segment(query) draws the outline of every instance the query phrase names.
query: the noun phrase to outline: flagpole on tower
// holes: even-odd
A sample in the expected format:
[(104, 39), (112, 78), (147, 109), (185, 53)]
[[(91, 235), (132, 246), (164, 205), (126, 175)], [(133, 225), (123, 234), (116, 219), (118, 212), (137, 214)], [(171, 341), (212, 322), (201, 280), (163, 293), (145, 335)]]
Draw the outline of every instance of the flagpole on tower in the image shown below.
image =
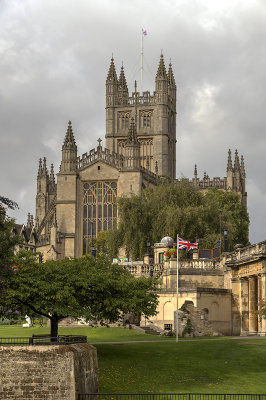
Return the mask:
[(144, 42), (144, 36), (148, 35), (147, 34), (147, 31), (142, 28), (141, 37), (141, 60), (140, 77), (140, 95), (142, 95), (143, 85), (143, 58)]
[(176, 342), (178, 342), (178, 296), (179, 288), (178, 281), (179, 276), (178, 272), (179, 268), (179, 234), (177, 234), (177, 267), (177, 280), (176, 293), (177, 297), (176, 304)]

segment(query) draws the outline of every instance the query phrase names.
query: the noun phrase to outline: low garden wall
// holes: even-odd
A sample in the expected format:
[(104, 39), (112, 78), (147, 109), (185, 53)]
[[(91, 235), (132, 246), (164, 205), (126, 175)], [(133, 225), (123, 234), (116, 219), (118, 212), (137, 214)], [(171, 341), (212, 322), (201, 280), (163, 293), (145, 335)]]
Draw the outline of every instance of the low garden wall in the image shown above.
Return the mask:
[(16, 346), (0, 346), (0, 399), (7, 400), (34, 400), (38, 399), (47, 400), (74, 400), (78, 399), (78, 393), (98, 393), (98, 371), (97, 352), (95, 347), (86, 343), (78, 343), (80, 344), (64, 345)]

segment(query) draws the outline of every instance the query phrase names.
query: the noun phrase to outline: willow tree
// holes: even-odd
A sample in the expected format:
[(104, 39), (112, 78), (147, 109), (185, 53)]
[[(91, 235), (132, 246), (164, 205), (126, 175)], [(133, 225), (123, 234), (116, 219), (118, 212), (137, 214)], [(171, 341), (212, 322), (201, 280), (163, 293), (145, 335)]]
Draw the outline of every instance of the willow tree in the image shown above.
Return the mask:
[[(113, 252), (118, 251), (118, 247), (125, 246), (126, 250), (134, 259), (141, 258), (146, 251), (146, 245), (147, 239), (152, 243), (159, 242), (164, 235), (171, 235), (174, 239), (178, 233), (183, 239), (194, 241), (199, 238), (200, 248), (207, 248), (215, 246), (220, 236), (220, 228), (229, 230), (229, 249), (233, 249), (234, 243), (248, 244), (248, 235), (249, 219), (247, 211), (241, 204), (240, 196), (233, 192), (227, 192), (212, 188), (203, 193), (194, 187), (186, 180), (175, 183), (165, 183), (153, 188), (147, 188), (138, 196), (133, 196), (129, 198), (119, 198), (118, 203), (120, 221), (118, 231), (114, 233)], [(222, 226), (220, 227), (220, 213), (221, 209)]]

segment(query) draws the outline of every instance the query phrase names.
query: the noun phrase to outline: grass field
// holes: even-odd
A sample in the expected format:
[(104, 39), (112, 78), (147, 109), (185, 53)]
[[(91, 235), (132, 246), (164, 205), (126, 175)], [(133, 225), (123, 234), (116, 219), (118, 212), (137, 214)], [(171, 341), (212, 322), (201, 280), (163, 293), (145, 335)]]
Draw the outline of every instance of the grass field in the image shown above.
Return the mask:
[[(88, 328), (67, 328), (60, 328), (60, 334), (88, 334), (88, 342), (117, 341), (117, 344), (96, 344), (98, 353), (99, 365), (100, 392), (169, 392), (242, 393), (266, 393), (266, 339), (224, 339), (204, 341), (181, 340), (177, 343), (164, 339), (160, 342), (123, 344), (118, 341), (137, 340), (143, 340), (143, 334), (122, 328)], [(29, 336), (33, 333), (46, 333), (45, 328), (0, 327), (0, 336)], [(146, 340), (155, 338), (150, 335), (145, 335)]]
[[(173, 340), (173, 338), (166, 337), (162, 337), (151, 335), (144, 334), (134, 330), (130, 330), (123, 327), (111, 328), (101, 327), (97, 328), (81, 327), (59, 327), (59, 335), (66, 335), (70, 334), (75, 335), (86, 335), (88, 338), (88, 342), (92, 343), (99, 342), (110, 342), (131, 341), (154, 340), (162, 340), (164, 341)], [(0, 326), (0, 337), (25, 336), (31, 336), (34, 334), (49, 334), (50, 332), (49, 328), (36, 326), (28, 328), (23, 328), (20, 326), (13, 325), (9, 326)]]

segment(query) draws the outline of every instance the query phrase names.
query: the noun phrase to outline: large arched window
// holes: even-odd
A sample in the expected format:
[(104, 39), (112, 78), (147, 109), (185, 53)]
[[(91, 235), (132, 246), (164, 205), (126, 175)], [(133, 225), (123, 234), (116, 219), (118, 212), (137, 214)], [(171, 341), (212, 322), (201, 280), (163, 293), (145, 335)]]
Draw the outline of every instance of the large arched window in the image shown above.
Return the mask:
[(117, 190), (117, 183), (113, 181), (109, 181), (105, 182), (90, 182), (84, 184), (83, 209), (83, 254), (89, 253), (90, 239), (93, 237), (97, 236), (98, 232), (116, 229), (117, 223), (117, 208), (116, 204)]

